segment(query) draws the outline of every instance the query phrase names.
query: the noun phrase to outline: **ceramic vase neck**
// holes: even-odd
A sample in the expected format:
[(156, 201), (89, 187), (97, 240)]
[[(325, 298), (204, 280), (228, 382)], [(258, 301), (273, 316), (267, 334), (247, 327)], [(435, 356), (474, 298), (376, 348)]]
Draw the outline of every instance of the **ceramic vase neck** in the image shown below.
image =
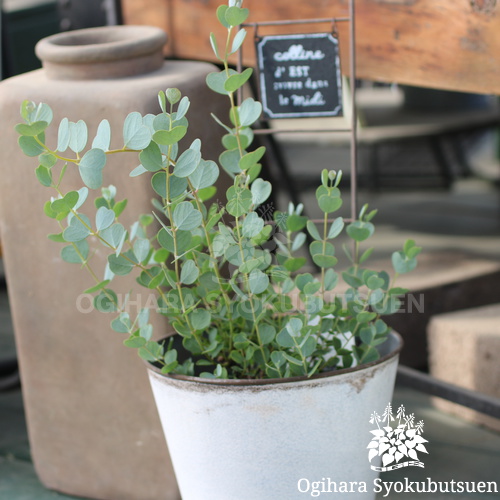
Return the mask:
[(66, 80), (109, 79), (120, 78), (153, 72), (161, 67), (164, 61), (162, 49), (168, 38), (163, 30), (150, 26), (127, 26), (110, 26), (84, 29), (61, 33), (47, 37), (39, 41), (35, 48), (37, 54), (49, 79)]

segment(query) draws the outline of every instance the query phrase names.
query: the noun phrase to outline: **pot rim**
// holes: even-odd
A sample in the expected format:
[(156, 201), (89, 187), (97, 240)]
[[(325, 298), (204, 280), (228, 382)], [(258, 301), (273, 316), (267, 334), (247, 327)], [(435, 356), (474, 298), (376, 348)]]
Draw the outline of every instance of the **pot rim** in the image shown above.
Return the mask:
[(387, 342), (391, 337), (397, 342), (397, 346), (388, 353), (380, 357), (378, 360), (362, 364), (354, 367), (334, 370), (316, 374), (310, 377), (304, 376), (299, 376), (284, 378), (254, 379), (213, 379), (190, 376), (175, 374), (162, 374), (160, 369), (147, 361), (144, 362), (149, 370), (162, 377), (169, 378), (179, 381), (217, 386), (262, 386), (288, 383), (293, 382), (318, 380), (359, 371), (379, 365), (397, 356), (401, 352), (404, 343), (401, 335), (392, 329), (387, 338)]
[(130, 25), (121, 25), (119, 26), (107, 26), (82, 29), (59, 33), (41, 39), (36, 45), (35, 50), (36, 54), (43, 62), (65, 64), (82, 64), (122, 60), (151, 54), (162, 49), (167, 40), (167, 35), (162, 29), (154, 26)]

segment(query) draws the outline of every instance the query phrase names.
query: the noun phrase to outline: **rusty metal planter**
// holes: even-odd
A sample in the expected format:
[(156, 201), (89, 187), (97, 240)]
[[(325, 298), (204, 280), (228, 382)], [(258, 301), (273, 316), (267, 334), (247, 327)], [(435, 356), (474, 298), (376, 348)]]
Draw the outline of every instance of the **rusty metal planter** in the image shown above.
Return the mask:
[(303, 498), (308, 482), (325, 480), (366, 482), (367, 492), (346, 493), (346, 499), (374, 499), (373, 482), (378, 474), (370, 469), (367, 451), (371, 427), (369, 421), (372, 411), (381, 411), (392, 398), (401, 340), (397, 334), (393, 333), (381, 348), (381, 358), (376, 362), (349, 369), (332, 372), (309, 378), (262, 380), (217, 380), (163, 375), (151, 365), (148, 372), (183, 500), (267, 500)]

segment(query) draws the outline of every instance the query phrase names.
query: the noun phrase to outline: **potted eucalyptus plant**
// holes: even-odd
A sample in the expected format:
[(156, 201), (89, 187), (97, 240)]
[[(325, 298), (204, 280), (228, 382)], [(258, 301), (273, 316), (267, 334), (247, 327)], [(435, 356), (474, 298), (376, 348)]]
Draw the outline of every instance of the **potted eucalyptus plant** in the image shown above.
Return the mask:
[[(366, 457), (371, 412), (386, 405), (391, 398), (401, 342), (380, 317), (398, 311), (402, 289), (395, 286), (396, 275), (414, 270), (420, 248), (410, 239), (391, 257), (395, 275), (365, 267), (373, 248), (361, 249), (373, 233), (376, 210), (361, 209), (358, 219), (347, 222), (335, 214), (342, 205), (340, 172), (323, 170), (315, 196), (323, 218), (319, 223), (302, 215), (302, 207), (290, 205), (286, 211), (274, 211), (274, 221), (264, 220), (258, 209), (271, 195), (271, 184), (259, 177), (264, 148), (252, 149), (252, 126), (262, 113), (262, 104), (250, 97), (238, 105), (234, 94), (251, 78), (251, 68), (239, 73), (229, 67), (229, 56), (239, 50), (247, 33), (238, 27), (250, 13), (236, 0), (217, 8), (217, 18), (227, 30), (227, 39), (220, 46), (211, 34), (211, 45), (223, 68), (208, 75), (207, 86), (230, 99), (230, 117), (212, 117), (226, 130), (219, 162), (203, 159), (200, 140), (181, 146), (188, 128), (189, 98), (173, 87), (159, 93), (159, 114), (129, 113), (117, 139), (104, 118), (89, 146), (87, 124), (64, 119), (58, 124), (57, 144), (46, 144), (45, 133), (53, 118), (49, 105), (24, 101), (20, 110), (24, 122), (16, 126), (23, 152), (39, 160), (35, 173), (40, 183), (53, 191), (43, 210), (59, 229), (48, 237), (62, 244), (61, 258), (86, 270), (94, 283), (84, 293), (93, 295), (93, 307), (112, 316), (111, 329), (126, 336), (123, 344), (136, 350), (146, 362), (183, 500), (286, 499), (302, 496), (315, 481), (331, 480), (326, 487), (368, 498), (373, 496), (369, 483), (374, 477)], [(140, 214), (132, 225), (121, 224), (120, 215), (128, 208), (113, 186), (102, 187), (102, 173), (109, 155), (132, 154), (138, 155), (138, 165), (129, 176), (150, 175), (155, 196), (150, 214)], [(135, 273), (137, 284), (153, 293), (155, 298), (133, 315), (128, 305), (131, 295), (122, 297), (113, 290), (113, 283), (123, 276)], [(166, 315), (176, 334), (165, 339), (154, 335), (149, 313)], [(351, 266), (338, 274), (335, 242), (344, 231), (353, 244), (344, 247)], [(84, 185), (78, 190), (65, 190), (65, 171), (77, 167)], [(221, 169), (234, 180), (227, 193), (217, 193), (214, 186)], [(95, 269), (93, 256), (107, 253), (105, 270)], [(319, 273), (303, 272), (308, 260), (319, 269)], [(335, 293), (340, 279), (346, 284), (344, 294)], [(93, 202), (89, 193), (99, 191)]]

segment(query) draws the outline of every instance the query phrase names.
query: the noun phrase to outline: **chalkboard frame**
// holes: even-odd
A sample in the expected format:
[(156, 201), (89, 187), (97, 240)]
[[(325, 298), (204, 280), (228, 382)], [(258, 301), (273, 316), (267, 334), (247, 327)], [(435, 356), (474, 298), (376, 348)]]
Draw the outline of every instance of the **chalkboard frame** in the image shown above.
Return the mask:
[[(258, 72), (259, 84), (264, 116), (269, 119), (292, 118), (339, 117), (343, 115), (342, 83), (342, 76), (339, 51), (339, 39), (331, 32), (316, 32), (312, 33), (300, 33), (262, 36), (256, 37), (255, 46), (258, 65)], [(316, 66), (316, 72), (320, 71), (322, 79), (316, 81), (326, 81), (331, 90), (327, 96), (328, 102), (320, 109), (312, 110), (305, 105), (305, 110), (301, 111), (299, 106), (289, 105), (290, 98), (278, 93), (269, 87), (275, 86), (276, 80), (271, 73), (275, 71), (275, 67), (266, 66), (266, 60), (264, 46), (269, 43), (275, 45), (281, 41), (302, 43), (315, 40), (315, 47), (330, 52), (331, 71), (325, 72), (324, 63), (319, 69), (316, 61), (308, 61), (308, 71), (312, 69), (312, 75)], [(296, 96), (299, 100), (302, 96), (306, 99), (303, 88), (303, 82), (299, 77), (295, 77), (294, 83), (300, 86), (299, 93), (304, 95)], [(280, 105), (276, 100), (283, 99), (288, 101), (289, 111), (281, 111), (277, 109)], [(287, 61), (281, 63), (283, 71), (290, 68)], [(322, 98), (321, 92), (317, 91)]]

